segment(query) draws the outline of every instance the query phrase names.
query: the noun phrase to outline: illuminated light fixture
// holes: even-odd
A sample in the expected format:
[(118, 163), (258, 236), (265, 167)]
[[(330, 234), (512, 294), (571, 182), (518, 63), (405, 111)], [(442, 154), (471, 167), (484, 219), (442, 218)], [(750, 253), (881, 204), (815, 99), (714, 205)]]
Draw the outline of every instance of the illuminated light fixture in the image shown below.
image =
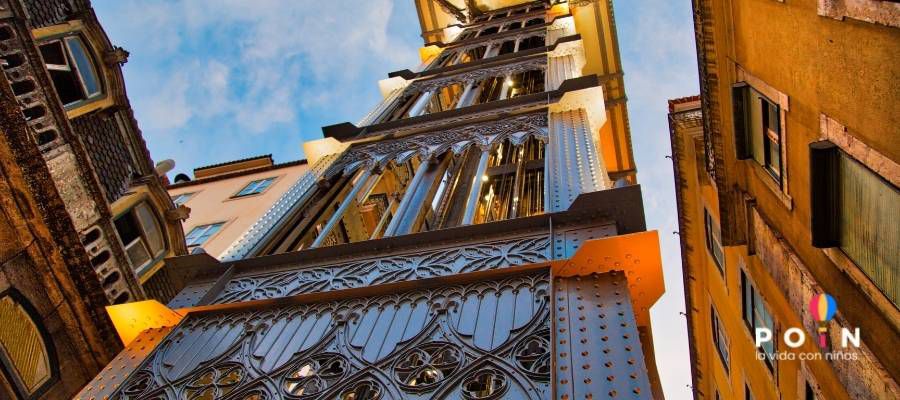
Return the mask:
[(510, 78), (508, 78), (505, 83), (509, 86), (514, 86), (515, 84), (515, 82)]
[(485, 174), (486, 175), (482, 175), (482, 180), (483, 182), (487, 182), (489, 179), (489, 177)]

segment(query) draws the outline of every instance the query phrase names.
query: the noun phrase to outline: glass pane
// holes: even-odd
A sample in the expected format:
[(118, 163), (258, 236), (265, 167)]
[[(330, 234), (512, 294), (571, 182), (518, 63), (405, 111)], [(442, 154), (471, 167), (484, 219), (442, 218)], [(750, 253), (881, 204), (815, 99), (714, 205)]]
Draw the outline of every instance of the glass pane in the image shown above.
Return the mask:
[(189, 246), (195, 245), (201, 243), (198, 240), (202, 235), (205, 231), (207, 227), (205, 226), (194, 227), (185, 237), (186, 241), (186, 244)]
[(255, 193), (260, 193), (262, 192), (273, 182), (274, 178), (267, 178), (259, 182), (256, 188), (255, 189)]
[(173, 203), (177, 206), (179, 206), (184, 204), (192, 197), (193, 193), (185, 193), (183, 194), (178, 195), (173, 199)]
[(188, 246), (192, 246), (199, 245), (204, 243), (213, 235), (220, 229), (223, 223), (215, 223), (217, 224), (204, 225), (196, 227), (191, 230), (186, 237), (186, 242)]
[(135, 209), (135, 213), (141, 224), (151, 255), (154, 257), (158, 256), (165, 248), (165, 244), (163, 234), (154, 214), (146, 203), (140, 203)]
[(99, 94), (101, 90), (98, 78), (92, 62), (83, 44), (79, 38), (75, 37), (66, 38), (66, 42), (69, 48), (72, 57), (77, 68), (88, 97), (91, 97)]
[(748, 279), (746, 277), (742, 271), (742, 279), (743, 301), (743, 318), (748, 327), (750, 327), (753, 331), (753, 313), (752, 309), (753, 305), (753, 290)]
[(750, 91), (749, 111), (750, 145), (752, 158), (757, 161), (760, 165), (765, 165), (764, 143), (763, 140), (764, 136), (763, 117), (763, 107), (767, 101), (761, 97), (755, 90)]
[(151, 260), (151, 257), (145, 245), (142, 240), (134, 240), (134, 241), (126, 245), (126, 251), (133, 268), (138, 269), (143, 266)]

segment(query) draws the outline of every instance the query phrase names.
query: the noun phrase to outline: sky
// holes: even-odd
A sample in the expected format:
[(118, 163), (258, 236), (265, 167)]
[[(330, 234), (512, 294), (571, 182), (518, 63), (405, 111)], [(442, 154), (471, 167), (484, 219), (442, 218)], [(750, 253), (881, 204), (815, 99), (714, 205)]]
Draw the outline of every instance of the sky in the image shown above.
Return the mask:
[[(270, 153), (278, 163), (303, 158), (301, 143), (322, 137), (321, 127), (343, 122), (358, 122), (380, 99), (377, 82), (390, 72), (416, 66), (422, 42), (413, 0), (93, 0), (95, 10), (113, 43), (131, 52), (124, 70), (128, 95), (154, 160), (175, 159), (175, 172), (191, 173), (195, 167)], [(648, 228), (659, 230), (667, 291), (651, 310), (656, 360), (667, 399), (691, 399), (689, 358), (682, 279), (674, 185), (667, 117), (667, 100), (699, 93), (690, 2), (663, 0), (614, 0), (639, 183), (642, 187)]]

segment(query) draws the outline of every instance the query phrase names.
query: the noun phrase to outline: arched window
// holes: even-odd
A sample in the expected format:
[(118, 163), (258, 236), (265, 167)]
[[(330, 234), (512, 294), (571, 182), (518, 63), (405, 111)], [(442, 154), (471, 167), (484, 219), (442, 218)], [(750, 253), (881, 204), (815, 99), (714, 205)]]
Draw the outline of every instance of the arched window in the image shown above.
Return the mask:
[(30, 311), (30, 306), (17, 292), (10, 290), (0, 296), (0, 360), (4, 374), (22, 398), (33, 398), (46, 388), (53, 378), (53, 369), (51, 360), (52, 354), (46, 337), (38, 325), (40, 322), (33, 319), (34, 312)]
[(103, 93), (102, 82), (93, 57), (86, 43), (81, 36), (73, 35), (49, 40), (40, 44), (39, 48), (47, 69), (53, 81), (54, 86), (64, 106), (69, 107), (100, 97)]

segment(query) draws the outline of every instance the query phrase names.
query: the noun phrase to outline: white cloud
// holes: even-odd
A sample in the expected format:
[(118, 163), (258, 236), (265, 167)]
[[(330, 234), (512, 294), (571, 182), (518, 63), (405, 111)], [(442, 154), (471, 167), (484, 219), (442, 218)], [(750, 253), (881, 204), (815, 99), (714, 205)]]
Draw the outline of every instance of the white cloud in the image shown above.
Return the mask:
[(190, 84), (189, 80), (184, 73), (178, 73), (167, 78), (167, 84), (161, 87), (159, 92), (153, 96), (141, 102), (142, 114), (145, 118), (141, 126), (148, 130), (164, 132), (184, 126), (191, 117), (193, 108), (189, 106), (187, 97)]
[[(148, 136), (168, 135), (172, 130), (189, 129), (213, 122), (222, 127), (220, 139), (229, 140), (228, 135), (261, 134), (286, 125), (297, 125), (305, 115), (323, 109), (344, 114), (343, 120), (357, 120), (372, 104), (361, 104), (362, 100), (373, 102), (372, 98), (358, 96), (362, 84), (374, 91), (373, 73), (385, 78), (388, 71), (412, 66), (418, 62), (415, 37), (398, 37), (387, 32), (394, 5), (391, 0), (344, 0), (320, 2), (285, 0), (198, 0), (145, 2), (137, 0), (95, 1), (104, 25), (115, 43), (132, 51), (131, 61), (126, 66), (127, 82), (139, 121)], [(183, 140), (200, 140), (186, 136)]]

